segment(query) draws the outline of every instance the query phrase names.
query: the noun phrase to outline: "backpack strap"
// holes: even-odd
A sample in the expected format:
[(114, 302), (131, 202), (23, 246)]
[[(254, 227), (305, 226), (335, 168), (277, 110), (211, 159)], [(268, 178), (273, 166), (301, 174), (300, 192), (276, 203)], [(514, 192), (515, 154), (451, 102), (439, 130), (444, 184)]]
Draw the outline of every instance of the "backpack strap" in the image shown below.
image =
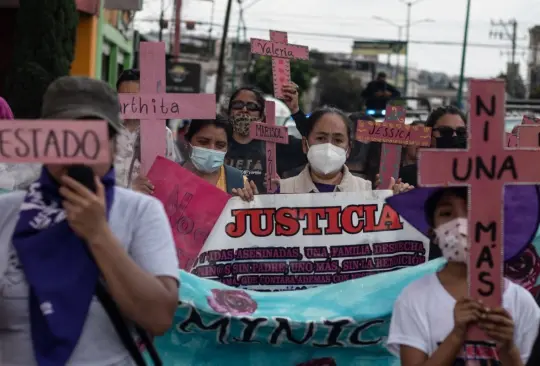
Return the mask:
[(232, 189), (237, 188), (244, 188), (244, 176), (242, 171), (227, 165), (224, 165), (225, 177), (226, 185), (227, 189), (227, 193), (232, 194)]

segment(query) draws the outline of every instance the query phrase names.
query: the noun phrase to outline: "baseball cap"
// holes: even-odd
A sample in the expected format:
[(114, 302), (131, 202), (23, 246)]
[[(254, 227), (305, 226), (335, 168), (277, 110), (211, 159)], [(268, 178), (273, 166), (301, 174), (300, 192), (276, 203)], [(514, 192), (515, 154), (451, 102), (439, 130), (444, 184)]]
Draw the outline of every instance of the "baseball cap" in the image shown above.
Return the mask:
[(48, 87), (43, 98), (41, 114), (42, 118), (47, 119), (78, 119), (92, 117), (98, 119), (107, 121), (110, 126), (117, 131), (120, 131), (122, 127), (120, 112), (119, 100), (116, 92), (106, 83), (99, 80), (83, 77), (64, 76), (57, 79), (52, 83)]

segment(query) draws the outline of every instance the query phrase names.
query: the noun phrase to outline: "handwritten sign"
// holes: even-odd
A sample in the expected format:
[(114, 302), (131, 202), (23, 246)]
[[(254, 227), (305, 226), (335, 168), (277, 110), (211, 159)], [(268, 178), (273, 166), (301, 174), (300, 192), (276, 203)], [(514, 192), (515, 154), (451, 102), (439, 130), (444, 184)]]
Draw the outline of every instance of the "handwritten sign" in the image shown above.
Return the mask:
[(271, 181), (280, 177), (277, 174), (277, 166), (276, 143), (287, 144), (289, 143), (287, 127), (281, 126), (276, 126), (275, 121), (275, 102), (269, 101), (265, 101), (266, 123), (255, 122), (250, 124), (250, 137), (253, 139), (261, 140), (265, 141), (266, 161), (266, 185), (268, 193), (274, 193), (278, 187)]
[(381, 182), (379, 186), (382, 189), (386, 189), (389, 185), (392, 177), (398, 178), (401, 159), (401, 150), (403, 145), (423, 146), (428, 147), (431, 141), (431, 128), (420, 126), (411, 126), (405, 125), (406, 110), (404, 106), (392, 106), (388, 105), (386, 108), (385, 121), (382, 123), (376, 123), (369, 121), (357, 121), (356, 140), (369, 142), (371, 141), (382, 142), (381, 156), (379, 173)]
[[(482, 301), (486, 306), (494, 308), (502, 305), (503, 281), (503, 222), (504, 186), (509, 183), (518, 184), (535, 184), (540, 181), (540, 172), (531, 161), (537, 161), (540, 156), (540, 150), (506, 149), (504, 137), (505, 97), (505, 86), (502, 80), (470, 80), (470, 104), (469, 141), (467, 150), (438, 149), (420, 150), (418, 159), (419, 169), (419, 184), (431, 186), (467, 186), (469, 190), (469, 239), (470, 243), (468, 263), (469, 297)], [(486, 341), (487, 337), (478, 327), (471, 327), (468, 335), (470, 341)]]
[(177, 253), (181, 269), (188, 270), (190, 269), (230, 197), (229, 195), (175, 163), (158, 155), (147, 176), (155, 186), (154, 195), (164, 204), (172, 229), (176, 245)]
[(0, 120), (0, 161), (12, 163), (75, 164), (87, 164), (106, 163), (110, 161), (110, 156), (108, 132), (108, 126), (106, 121), (87, 121), (49, 120)]
[(251, 38), (251, 53), (266, 56), (272, 57), (272, 67), (274, 90), (274, 97), (283, 99), (282, 87), (291, 82), (290, 71), (290, 59), (298, 59), (309, 60), (309, 47), (296, 45), (288, 44), (288, 37), (286, 32), (274, 31), (270, 30), (270, 41), (261, 39)]
[(534, 124), (525, 124), (518, 126), (517, 131), (517, 135), (516, 139), (518, 147), (531, 148), (540, 148), (540, 125)]
[(140, 42), (140, 67), (141, 71), (140, 86), (140, 94), (124, 93), (119, 95), (121, 110), (123, 119), (141, 119), (140, 131), (141, 137), (141, 173), (146, 175), (157, 156), (163, 155), (166, 149), (166, 134), (164, 126), (166, 119), (179, 119), (186, 118), (190, 119), (215, 118), (217, 109), (215, 96), (210, 94), (166, 94), (165, 47), (165, 42)]

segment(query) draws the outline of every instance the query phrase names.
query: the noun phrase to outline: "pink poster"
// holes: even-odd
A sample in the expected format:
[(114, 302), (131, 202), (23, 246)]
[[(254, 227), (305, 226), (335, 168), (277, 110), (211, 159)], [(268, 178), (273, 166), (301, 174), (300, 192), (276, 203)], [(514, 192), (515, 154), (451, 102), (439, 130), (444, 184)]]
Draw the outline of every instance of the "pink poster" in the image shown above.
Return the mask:
[(154, 194), (164, 205), (173, 233), (181, 269), (189, 271), (198, 255), (213, 227), (231, 196), (173, 162), (158, 155), (148, 174), (149, 179), (155, 187)]

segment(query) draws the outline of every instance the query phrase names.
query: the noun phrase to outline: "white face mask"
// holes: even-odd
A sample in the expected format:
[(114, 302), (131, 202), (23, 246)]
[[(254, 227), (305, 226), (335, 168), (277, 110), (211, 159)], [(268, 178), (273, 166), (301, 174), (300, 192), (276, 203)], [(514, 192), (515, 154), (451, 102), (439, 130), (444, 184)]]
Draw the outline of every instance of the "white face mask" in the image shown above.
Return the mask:
[(443, 257), (450, 261), (466, 263), (467, 262), (468, 248), (468, 218), (456, 218), (440, 226), (433, 231), (435, 231), (437, 243), (441, 250)]
[(325, 175), (341, 170), (347, 158), (347, 151), (330, 143), (323, 144), (319, 144), (310, 146), (308, 151), (307, 158), (311, 167), (318, 173)]
[(224, 164), (225, 152), (211, 149), (204, 148), (196, 146), (192, 146), (191, 151), (190, 159), (195, 168), (199, 171), (205, 173), (212, 173), (219, 169)]

